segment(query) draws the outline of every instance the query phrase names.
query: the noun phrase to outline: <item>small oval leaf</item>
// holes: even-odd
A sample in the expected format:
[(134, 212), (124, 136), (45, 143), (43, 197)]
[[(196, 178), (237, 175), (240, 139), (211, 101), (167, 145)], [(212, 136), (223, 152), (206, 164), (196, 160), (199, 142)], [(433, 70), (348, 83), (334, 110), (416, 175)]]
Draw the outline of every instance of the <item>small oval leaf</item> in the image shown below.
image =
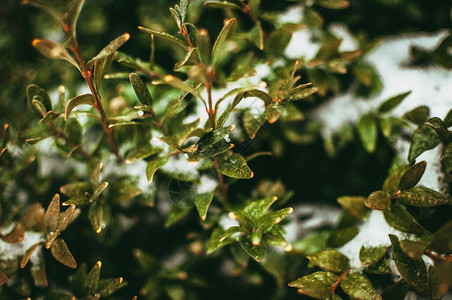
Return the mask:
[(403, 191), (396, 198), (402, 200), (406, 204), (418, 207), (429, 207), (441, 205), (448, 203), (448, 198), (442, 194), (431, 189), (422, 186), (419, 186)]
[(345, 271), (350, 268), (349, 259), (345, 255), (334, 249), (326, 249), (321, 252), (307, 257), (312, 263), (321, 268), (331, 272), (340, 273)]
[(406, 190), (410, 189), (416, 185), (420, 180), (425, 171), (427, 165), (427, 161), (422, 161), (418, 163), (417, 163), (408, 169), (403, 175), (400, 180), (399, 187), (400, 190)]
[(235, 153), (228, 158), (221, 161), (218, 170), (222, 174), (232, 178), (244, 179), (248, 179), (253, 178), (254, 174), (248, 166), (245, 158), (241, 154)]
[(58, 261), (66, 266), (74, 269), (77, 267), (77, 263), (72, 255), (63, 239), (56, 239), (55, 241), (50, 248), (52, 256)]
[(370, 194), (365, 201), (365, 205), (370, 208), (372, 209), (381, 210), (386, 210), (390, 209), (391, 205), (391, 200), (390, 195), (386, 192), (382, 190), (378, 190)]

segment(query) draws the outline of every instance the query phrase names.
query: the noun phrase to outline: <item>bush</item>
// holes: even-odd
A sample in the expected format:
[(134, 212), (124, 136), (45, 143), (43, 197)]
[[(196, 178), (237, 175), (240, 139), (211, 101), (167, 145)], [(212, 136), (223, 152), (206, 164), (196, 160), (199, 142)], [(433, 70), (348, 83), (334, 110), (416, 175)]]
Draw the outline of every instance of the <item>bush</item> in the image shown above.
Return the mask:
[[(6, 21), (0, 26), (8, 29), (0, 41), (0, 52), (11, 59), (2, 61), (0, 168), (1, 199), (0, 204), (0, 294), (4, 299), (31, 298), (203, 299), (212, 298), (293, 299), (297, 293), (316, 299), (403, 299), (408, 295), (441, 299), (452, 286), (452, 246), (449, 187), (452, 168), (452, 110), (440, 117), (430, 115), (428, 98), (406, 105), (407, 99), (420, 99), (417, 93), (405, 90), (402, 81), (392, 83), (398, 92), (387, 95), (384, 74), (370, 58), (380, 42), (390, 44), (384, 35), (440, 30), (451, 26), (444, 2), (353, 0), (282, 1), (182, 1), (169, 5), (167, 1), (134, 2), (23, 0), (24, 7), (8, 2), (0, 5)], [(447, 80), (451, 64), (449, 32), (434, 33), (439, 43), (429, 48), (411, 45), (409, 59), (400, 63), (408, 72), (440, 72)]]

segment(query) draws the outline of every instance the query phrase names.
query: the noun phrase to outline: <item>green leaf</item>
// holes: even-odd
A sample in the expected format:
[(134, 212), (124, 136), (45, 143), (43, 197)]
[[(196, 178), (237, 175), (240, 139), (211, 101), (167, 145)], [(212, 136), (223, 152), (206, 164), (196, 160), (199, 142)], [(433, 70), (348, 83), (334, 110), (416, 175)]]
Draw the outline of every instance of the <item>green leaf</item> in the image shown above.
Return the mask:
[(369, 210), (365, 205), (366, 198), (361, 196), (342, 196), (337, 198), (337, 202), (352, 215), (359, 219), (362, 219), (368, 214)]
[(330, 236), (331, 232), (328, 230), (324, 230), (322, 231), (316, 232), (304, 238), (292, 243), (294, 253), (299, 254), (305, 256), (312, 255), (319, 252), (323, 250), (327, 247), (327, 242)]
[(74, 108), (80, 105), (86, 104), (90, 105), (94, 105), (94, 99), (92, 95), (93, 94), (84, 94), (75, 97), (70, 100), (69, 101), (65, 109), (65, 120), (67, 120), (70, 114)]
[(172, 225), (187, 215), (190, 211), (192, 207), (187, 205), (186, 203), (182, 203), (182, 206), (178, 203), (173, 203), (169, 212), (167, 216), (167, 219), (165, 223), (165, 227), (168, 227)]
[(100, 297), (107, 297), (109, 296), (119, 289), (127, 285), (127, 283), (123, 280), (122, 276), (118, 278), (112, 279), (108, 279), (100, 280), (97, 295), (98, 293)]
[(184, 111), (187, 106), (190, 102), (189, 100), (185, 99), (184, 99), (187, 94), (188, 93), (183, 93), (179, 98), (171, 101), (166, 108), (165, 112), (164, 113), (163, 118), (173, 118), (177, 116), (183, 111)]
[(231, 18), (225, 22), (223, 27), (216, 40), (212, 48), (211, 56), (212, 60), (212, 66), (216, 66), (220, 57), (224, 55), (222, 52), (224, 47), (225, 41), (228, 36), (228, 35), (232, 34), (236, 27), (237, 23), (235, 18)]
[(97, 202), (92, 203), (89, 210), (88, 215), (90, 221), (93, 228), (96, 232), (96, 233), (100, 233), (103, 228), (103, 221), (104, 215), (103, 217), (104, 211), (104, 205), (99, 201), (95, 201)]
[(222, 237), (225, 233), (224, 229), (220, 227), (218, 227), (214, 229), (210, 238), (209, 241), (206, 253), (209, 255), (210, 254), (214, 252), (220, 248), (229, 244), (233, 242), (235, 242), (236, 241), (229, 236), (225, 237), (227, 238), (222, 239)]
[(359, 258), (362, 264), (368, 266), (366, 265), (371, 265), (376, 263), (381, 260), (386, 253), (388, 247), (386, 246), (376, 246), (366, 247), (363, 245), (360, 250), (359, 254)]
[(182, 47), (184, 50), (188, 51), (189, 49), (183, 41), (172, 35), (165, 32), (154, 30), (142, 27), (143, 26), (138, 26), (138, 29), (149, 34), (154, 35), (167, 40), (178, 46)]
[(385, 258), (384, 258), (379, 261), (371, 265), (366, 266), (364, 269), (365, 272), (370, 274), (385, 275), (392, 274), (393, 272), (389, 263), (387, 259)]
[(431, 265), (428, 270), (429, 274), (430, 294), (430, 299), (435, 300), (441, 300), (444, 296), (446, 292), (444, 291), (445, 289), (441, 286), (441, 282), (439, 281), (438, 274), (436, 267), (433, 265)]
[(406, 297), (409, 287), (407, 283), (403, 280), (399, 280), (385, 289), (382, 294), (383, 299), (394, 300), (404, 300)]
[(182, 80), (171, 75), (165, 75), (163, 79), (166, 83), (173, 87), (182, 91), (183, 92), (187, 92), (191, 94), (202, 101), (205, 102), (205, 101), (202, 97), (197, 91), (197, 87), (193, 87), (189, 84), (183, 81)]
[(251, 139), (253, 139), (256, 135), (259, 130), (265, 122), (265, 118), (264, 114), (262, 114), (254, 115), (250, 110), (246, 110), (243, 116), (243, 126), (246, 132)]
[(408, 161), (413, 161), (421, 154), (426, 151), (434, 148), (440, 143), (440, 139), (436, 132), (431, 128), (427, 126), (421, 126), (414, 131), (412, 135), (411, 140), (408, 157)]
[(162, 148), (157, 148), (150, 145), (146, 145), (148, 146), (143, 146), (136, 149), (131, 153), (128, 155), (125, 161), (128, 164), (138, 160), (144, 159), (153, 155), (158, 154), (162, 152)]
[(393, 194), (397, 192), (401, 178), (405, 172), (410, 166), (408, 165), (404, 165), (399, 167), (394, 170), (392, 170), (388, 177), (384, 181), (382, 189), (388, 193)]
[(54, 59), (62, 59), (67, 61), (73, 65), (80, 71), (80, 68), (78, 64), (75, 60), (65, 48), (59, 44), (55, 42), (47, 40), (38, 39), (34, 39), (32, 43), (32, 46), (36, 48), (40, 53), (49, 58)]
[(380, 106), (378, 110), (379, 113), (385, 113), (390, 111), (400, 104), (410, 93), (411, 95), (411, 91), (409, 91), (404, 93), (403, 93), (390, 98), (383, 102)]
[(241, 10), (242, 8), (242, 7), (234, 3), (226, 1), (207, 1), (203, 4), (207, 7), (216, 8), (233, 9), (237, 9)]
[(94, 63), (99, 60), (103, 59), (115, 53), (116, 50), (121, 47), (124, 43), (128, 41), (130, 37), (130, 33), (125, 33), (123, 34), (112, 41), (100, 51), (97, 55), (87, 62), (87, 68), (90, 70)]
[(359, 232), (359, 228), (354, 226), (344, 228), (333, 231), (331, 233), (328, 240), (328, 246), (337, 248), (342, 246), (344, 245), (355, 237)]
[(375, 290), (372, 285), (369, 279), (361, 274), (355, 273), (347, 276), (343, 279), (340, 285), (344, 292), (349, 295), (351, 299), (362, 300), (366, 300), (370, 299), (375, 300), (380, 300), (383, 298)]
[(313, 264), (327, 271), (338, 273), (344, 272), (350, 268), (349, 259), (345, 255), (334, 249), (326, 249), (321, 252), (307, 257)]
[(339, 278), (338, 276), (330, 272), (319, 271), (305, 276), (297, 279), (296, 281), (293, 281), (288, 284), (290, 288), (291, 287), (297, 288), (300, 293), (307, 295), (316, 299), (330, 299), (332, 296), (332, 291), (331, 287), (336, 283)]
[(241, 236), (239, 240), (240, 244), (247, 254), (251, 256), (252, 258), (258, 262), (264, 261), (263, 260), (265, 256), (266, 246), (262, 245), (253, 245), (251, 241), (245, 236)]
[(316, 0), (316, 4), (317, 4), (326, 8), (333, 9), (342, 9), (347, 8), (350, 4), (348, 0)]
[(95, 201), (108, 186), (108, 182), (101, 182), (95, 189), (92, 196), (91, 195), (90, 202), (91, 202)]
[[(275, 246), (283, 248), (286, 252), (290, 252), (293, 250), (293, 246), (288, 242), (287, 241), (281, 232), (281, 228), (276, 228), (272, 227), (269, 231), (265, 232), (263, 237), (264, 241), (266, 244)], [(260, 232), (262, 231), (258, 230), (256, 231)]]
[(55, 194), (52, 199), (46, 211), (44, 218), (45, 223), (47, 227), (49, 232), (55, 232), (57, 228), (60, 214), (60, 198), (59, 194)]
[(138, 99), (143, 105), (147, 105), (152, 106), (153, 102), (151, 95), (148, 89), (145, 84), (141, 79), (136, 73), (132, 73), (129, 75), (129, 79), (136, 94)]
[(404, 114), (403, 117), (411, 122), (420, 126), (424, 124), (424, 122), (426, 122), (429, 117), (430, 113), (430, 108), (427, 106), (420, 106)]
[(76, 35), (76, 24), (80, 13), (82, 8), (85, 1), (83, 0), (74, 0), (69, 3), (68, 8), (64, 15), (63, 16), (64, 27), (63, 28), (66, 33), (70, 33), (74, 38)]
[(400, 274), (409, 285), (422, 295), (428, 295), (429, 291), (429, 283), (427, 270), (424, 262), (421, 258), (415, 259), (411, 258), (403, 252), (400, 246), (397, 236), (389, 234), (389, 236), (393, 249), (393, 253), (392, 257)]
[(425, 171), (427, 165), (427, 161), (422, 161), (417, 163), (408, 169), (403, 175), (400, 180), (399, 186), (398, 188), (403, 191), (403, 190), (407, 190), (412, 188), (419, 182), (423, 175)]
[(452, 134), (447, 128), (443, 121), (439, 118), (437, 117), (432, 117), (425, 122), (424, 125), (429, 127), (435, 130), (435, 131), (438, 135), (443, 143), (448, 143), (452, 141)]
[(386, 192), (382, 190), (378, 190), (370, 194), (367, 198), (365, 202), (366, 206), (372, 209), (381, 210), (389, 210), (391, 206), (391, 200), (390, 195)]
[(416, 259), (420, 258), (422, 256), (429, 245), (430, 241), (429, 238), (423, 238), (425, 239), (421, 239), (413, 241), (405, 239), (400, 241), (400, 246), (403, 252), (409, 256), (410, 257)]
[(184, 57), (183, 59), (175, 64), (174, 69), (175, 71), (179, 71), (182, 67), (187, 66), (191, 66), (199, 64), (200, 60), (198, 53), (197, 48), (191, 48)]
[(86, 182), (78, 182), (70, 183), (60, 187), (60, 192), (65, 195), (71, 198), (74, 197), (81, 196), (85, 195), (86, 191), (91, 193), (93, 189), (93, 187), (92, 183), (88, 182), (84, 181)]
[(226, 127), (212, 130), (201, 137), (196, 144), (197, 146), (197, 151), (201, 152), (205, 151), (208, 147), (224, 139), (225, 136), (235, 129), (235, 125), (233, 125)]
[(247, 216), (248, 218), (254, 222), (257, 222), (257, 220), (266, 214), (271, 205), (277, 201), (279, 199), (275, 196), (270, 196), (265, 198), (253, 201), (247, 204), (242, 210), (243, 214)]
[(427, 232), (414, 218), (403, 206), (396, 204), (391, 206), (391, 210), (384, 211), (384, 217), (388, 224), (394, 228), (403, 232), (413, 233), (421, 235)]
[(452, 143), (449, 143), (444, 147), (443, 152), (440, 158), (445, 171), (448, 173), (451, 173), (452, 171)]
[(215, 190), (210, 191), (212, 192), (200, 193), (196, 194), (194, 201), (195, 204), (200, 217), (203, 221), (206, 219), (208, 209), (212, 201), (214, 196)]
[(128, 182), (130, 181), (127, 180), (120, 180), (113, 183), (110, 188), (109, 195), (112, 202), (119, 203), (129, 200), (142, 194), (142, 190), (135, 185)]
[(101, 265), (102, 265), (100, 261), (98, 261), (86, 276), (84, 282), (84, 286), (88, 289), (88, 293), (89, 295), (93, 295), (97, 292), (98, 288), (98, 284), (99, 282)]
[(295, 93), (290, 93), (290, 95), (288, 99), (286, 100), (291, 101), (295, 101), (304, 99), (308, 97), (317, 92), (318, 92), (318, 88), (317, 87), (314, 87), (310, 88), (306, 88), (302, 90)]
[(230, 227), (223, 233), (219, 236), (219, 242), (222, 242), (226, 240), (234, 234), (239, 233), (246, 232), (244, 228), (240, 226), (234, 226)]
[(29, 106), (34, 112), (37, 116), (42, 117), (44, 117), (43, 116), (40, 111), (38, 111), (32, 104), (33, 100), (37, 100), (43, 104), (45, 108), (45, 111), (50, 111), (52, 110), (50, 97), (49, 96), (45, 91), (45, 90), (36, 85), (32, 84), (30, 84), (27, 88), (27, 97)]
[(448, 198), (442, 194), (431, 189), (421, 186), (416, 186), (416, 187), (400, 192), (402, 193), (396, 197), (401, 200), (406, 204), (418, 207), (429, 207), (441, 205), (448, 203)]
[(138, 111), (130, 111), (125, 114), (119, 116), (108, 118), (107, 123), (110, 129), (111, 128), (117, 126), (132, 125), (139, 124), (139, 123), (143, 117), (143, 113)]
[(68, 206), (73, 205), (77, 207), (77, 206), (81, 206), (86, 205), (90, 203), (90, 198), (86, 196), (75, 196), (66, 201), (61, 204), (64, 206)]
[(262, 27), (261, 22), (258, 21), (252, 29), (248, 32), (247, 36), (248, 40), (260, 50), (263, 50), (264, 48), (264, 32)]
[(246, 161), (244, 157), (237, 153), (235, 153), (225, 159), (221, 160), (218, 170), (222, 174), (232, 178), (243, 179), (248, 179), (253, 178), (254, 174), (248, 166)]
[(449, 221), (443, 225), (434, 233), (431, 241), (430, 248), (435, 251), (442, 254), (448, 254), (452, 253), (452, 221)]
[(372, 153), (375, 151), (377, 143), (378, 131), (375, 116), (372, 114), (367, 114), (362, 116), (359, 120), (357, 124), (357, 128), (360, 139), (363, 145), (367, 152)]
[(72, 255), (63, 239), (57, 238), (50, 248), (52, 256), (58, 261), (66, 266), (71, 268), (74, 269), (77, 267), (77, 263)]
[(64, 128), (64, 132), (69, 139), (78, 145), (82, 142), (83, 129), (79, 122), (75, 118), (71, 118), (66, 121)]
[(274, 123), (279, 120), (283, 112), (283, 105), (279, 102), (273, 102), (265, 108), (265, 116), (268, 121), (270, 124)]
[(271, 229), (274, 225), (279, 224), (279, 223), (293, 212), (293, 208), (291, 207), (287, 207), (274, 212), (269, 213), (265, 214), (258, 219), (255, 223), (255, 226), (261, 230), (261, 231), (265, 232)]

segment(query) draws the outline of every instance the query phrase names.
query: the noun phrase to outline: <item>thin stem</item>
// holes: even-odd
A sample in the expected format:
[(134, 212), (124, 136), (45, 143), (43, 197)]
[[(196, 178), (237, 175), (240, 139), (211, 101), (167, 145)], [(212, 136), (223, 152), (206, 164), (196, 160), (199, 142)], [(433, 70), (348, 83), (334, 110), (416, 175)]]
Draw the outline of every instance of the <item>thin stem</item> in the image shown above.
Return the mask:
[[(61, 137), (64, 141), (72, 147), (78, 147), (79, 145), (73, 141), (62, 131), (55, 126), (55, 124), (50, 121), (48, 121), (47, 124), (56, 134), (57, 137)], [(80, 146), (76, 151), (82, 155), (85, 159), (89, 160), (91, 155), (82, 148)]]
[(189, 36), (188, 30), (187, 29), (185, 25), (186, 24), (182, 24), (180, 28), (180, 32), (184, 37), (189, 45), (189, 48), (192, 49), (194, 48), (194, 46)]
[(334, 295), (336, 289), (343, 280), (347, 276), (350, 271), (350, 269), (347, 270), (339, 276), (338, 280), (331, 286), (332, 294)]
[(102, 102), (92, 80), (92, 73), (88, 70), (84, 61), (80, 53), (77, 41), (73, 40), (73, 45), (71, 49), (75, 55), (78, 62), (79, 62), (81, 70), (81, 74), (87, 83), (95, 101), (94, 106), (97, 110), (100, 116), (102, 124), (103, 129), (107, 136), (110, 147), (114, 153), (116, 157), (118, 163), (121, 163), (123, 161), (121, 156), (119, 152), (119, 148), (114, 137), (112, 128), (108, 127), (107, 121), (107, 117), (102, 105)]
[(244, 0), (240, 0), (240, 2), (242, 5), (242, 11), (250, 17), (254, 23), (258, 23), (259, 21), (252, 11), (252, 10), (249, 4), (247, 4)]
[(164, 136), (168, 136), (168, 133), (164, 127), (162, 122), (158, 117), (153, 109), (151, 108), (150, 112), (149, 110), (149, 114), (153, 119), (155, 124), (159, 130)]
[(439, 261), (452, 262), (452, 255), (442, 255), (435, 253), (430, 250), (426, 250), (425, 253), (428, 257), (434, 261)]

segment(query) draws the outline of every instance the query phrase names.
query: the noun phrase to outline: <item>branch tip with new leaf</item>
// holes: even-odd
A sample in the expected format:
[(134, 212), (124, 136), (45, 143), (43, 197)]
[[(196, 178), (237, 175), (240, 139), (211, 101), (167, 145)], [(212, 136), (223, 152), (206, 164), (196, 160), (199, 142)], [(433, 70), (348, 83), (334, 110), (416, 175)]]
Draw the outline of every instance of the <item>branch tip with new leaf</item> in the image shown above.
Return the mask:
[(100, 269), (102, 265), (101, 261), (98, 261), (96, 264), (98, 267)]
[(41, 39), (35, 38), (34, 40), (33, 38), (32, 45), (34, 47), (42, 41)]
[(293, 251), (293, 246), (290, 244), (288, 244), (284, 249), (285, 252), (289, 252), (288, 253)]

